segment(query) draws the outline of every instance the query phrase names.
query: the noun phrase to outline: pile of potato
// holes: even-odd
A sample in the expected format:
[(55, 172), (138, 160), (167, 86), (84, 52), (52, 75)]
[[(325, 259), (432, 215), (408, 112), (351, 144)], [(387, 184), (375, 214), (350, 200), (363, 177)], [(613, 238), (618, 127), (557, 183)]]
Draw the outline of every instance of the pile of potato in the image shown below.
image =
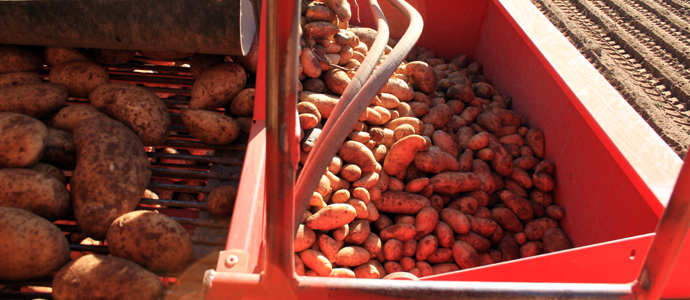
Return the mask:
[[(53, 298), (58, 299), (158, 299), (164, 287), (155, 272), (164, 272), (183, 267), (192, 256), (193, 245), (187, 230), (171, 218), (153, 211), (134, 211), (142, 197), (159, 199), (158, 195), (146, 189), (151, 180), (151, 161), (145, 153), (163, 144), (171, 133), (171, 117), (167, 106), (157, 95), (143, 87), (110, 81), (104, 65), (122, 64), (131, 60), (136, 51), (99, 50), (53, 47), (42, 49), (19, 46), (0, 46), (0, 270), (0, 281), (19, 281), (43, 277), (56, 273), (53, 280)], [(181, 118), (191, 135), (210, 145), (226, 145), (237, 139), (242, 130), (248, 133), (253, 112), (254, 89), (245, 89), (249, 70), (256, 72), (257, 45), (250, 56), (237, 58), (237, 62), (226, 61), (225, 56), (196, 55), (191, 59), (195, 77), (189, 108), (181, 107)], [(53, 222), (67, 218), (71, 208), (81, 233), (69, 236), (75, 244), (86, 238), (107, 243), (111, 255), (73, 255), (71, 263), (68, 239)], [(229, 185), (213, 191), (208, 200), (209, 211), (214, 215), (229, 216), (237, 190)], [(171, 60), (191, 56), (187, 54), (142, 52), (152, 59)], [(45, 64), (50, 65), (49, 82), (44, 82), (38, 74)], [(89, 105), (65, 105), (70, 98), (86, 98)], [(74, 170), (69, 181), (59, 168)], [(112, 282), (127, 282), (125, 289)], [(217, 108), (225, 108), (228, 114), (218, 113)], [(188, 163), (162, 160), (163, 163)], [(163, 152), (177, 152), (166, 148)]]
[[(499, 93), (482, 74), (482, 64), (468, 61), (467, 55), (458, 55), (449, 61), (435, 57), (433, 51), (416, 46), (360, 117), (322, 177), (299, 226), (294, 245), (296, 270), (299, 275), (357, 278), (384, 278), (389, 274), (393, 276), (428, 276), (567, 249), (573, 247), (558, 225), (565, 212), (553, 202), (555, 164), (545, 159), (544, 135), (541, 130), (527, 128), (524, 116), (509, 109), (512, 99)], [(371, 29), (343, 27), (330, 1), (304, 1), (302, 22), (303, 40), (300, 60), (303, 91), (299, 92), (299, 121), (304, 132), (301, 145), (301, 164), (305, 163), (325, 122), (357, 67), (367, 53), (376, 32)]]

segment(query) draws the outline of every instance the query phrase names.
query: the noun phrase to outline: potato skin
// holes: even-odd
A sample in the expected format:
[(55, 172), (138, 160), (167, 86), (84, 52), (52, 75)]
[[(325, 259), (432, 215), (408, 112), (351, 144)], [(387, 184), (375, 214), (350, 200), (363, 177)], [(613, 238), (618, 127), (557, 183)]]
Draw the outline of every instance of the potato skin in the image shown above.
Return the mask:
[(125, 300), (155, 300), (160, 296), (163, 290), (163, 286), (157, 276), (134, 263), (122, 258), (90, 254), (81, 257), (65, 265), (56, 275), (52, 282), (53, 292), (52, 296), (56, 300), (78, 300), (99, 299), (108, 300), (112, 299)]
[(69, 243), (59, 228), (50, 222), (32, 213), (22, 209), (7, 207), (0, 207), (0, 264), (3, 270), (0, 274), (0, 280), (6, 280), (10, 281), (31, 279), (47, 275), (63, 266), (69, 259)]
[(57, 110), (65, 104), (68, 98), (67, 88), (61, 85), (50, 83), (37, 83), (0, 88), (0, 112), (15, 112), (27, 115), (36, 118), (40, 118), (45, 116), (52, 112)]
[(214, 188), (207, 198), (207, 208), (210, 213), (216, 216), (222, 216), (226, 217), (232, 215), (234, 209), (237, 193), (237, 188), (233, 186), (228, 185), (224, 186), (221, 186)]
[(193, 136), (207, 144), (214, 145), (225, 145), (231, 143), (239, 137), (240, 129), (238, 122), (233, 118), (216, 112), (199, 109), (187, 109), (183, 108), (181, 111), (181, 117), (184, 124)]
[(108, 65), (117, 65), (126, 63), (134, 57), (137, 51), (125, 50), (103, 49), (92, 49), (93, 55), (97, 62)]
[(24, 209), (52, 221), (65, 217), (69, 211), (70, 205), (70, 200), (69, 193), (63, 184), (58, 179), (47, 173), (27, 169), (11, 168), (0, 169), (0, 206), (12, 207)]
[(51, 120), (51, 126), (55, 128), (67, 131), (72, 132), (80, 122), (86, 119), (93, 117), (102, 117), (107, 118), (108, 116), (104, 113), (100, 111), (92, 106), (84, 105), (72, 105), (62, 108)]
[(111, 255), (128, 259), (135, 262), (149, 270), (168, 271), (184, 265), (191, 258), (193, 247), (191, 239), (185, 228), (168, 216), (150, 211), (133, 211), (125, 214), (116, 219), (110, 226), (107, 233), (108, 246)]
[(0, 46), (0, 74), (16, 72), (39, 72), (43, 66), (43, 57), (39, 52), (32, 48), (19, 46)]
[(76, 161), (76, 156), (75, 147), (73, 141), (73, 136), (71, 132), (52, 128), (48, 128), (48, 135), (43, 153), (43, 155), (40, 160), (41, 162), (45, 162), (63, 167), (71, 167), (75, 165)]
[(89, 101), (97, 108), (121, 122), (135, 132), (139, 138), (145, 145), (149, 146), (162, 144), (169, 134), (170, 130), (171, 122), (169, 113), (165, 103), (152, 92), (144, 88), (132, 85), (115, 83), (116, 84), (104, 84), (95, 89), (89, 96)]
[(41, 83), (42, 81), (41, 77), (37, 73), (29, 72), (13, 72), (15, 73), (0, 74), (0, 87), (6, 87), (20, 85)]
[(193, 84), (191, 94), (190, 108), (199, 109), (213, 109), (225, 106), (245, 87), (247, 78), (244, 68), (240, 64), (229, 62), (222, 62), (202, 72)]
[(11, 167), (27, 167), (36, 163), (42, 156), (48, 136), (48, 130), (46, 126), (38, 120), (28, 116), (12, 112), (0, 112), (0, 168)]
[(108, 228), (115, 219), (128, 212), (134, 210), (145, 190), (151, 177), (151, 168), (142, 143), (131, 130), (115, 120), (100, 118), (91, 118), (80, 122), (73, 134), (77, 157), (77, 164), (70, 182), (72, 198), (76, 220), (82, 232), (95, 239), (105, 238)]
[(51, 83), (60, 84), (67, 87), (69, 95), (75, 97), (86, 97), (98, 86), (108, 82), (109, 76), (105, 69), (96, 63), (87, 61), (70, 61), (59, 64), (53, 67), (49, 74), (49, 79)]
[(55, 66), (65, 62), (76, 61), (90, 61), (89, 53), (84, 49), (71, 47), (61, 47), (49, 46), (44, 49), (43, 53), (43, 57), (46, 63), (51, 66)]

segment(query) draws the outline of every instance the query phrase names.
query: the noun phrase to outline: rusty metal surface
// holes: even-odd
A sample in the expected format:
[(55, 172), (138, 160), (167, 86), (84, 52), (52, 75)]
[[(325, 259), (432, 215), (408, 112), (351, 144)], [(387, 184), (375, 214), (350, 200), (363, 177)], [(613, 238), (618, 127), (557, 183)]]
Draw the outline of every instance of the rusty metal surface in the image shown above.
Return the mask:
[(212, 0), (151, 0), (147, 1), (125, 0), (112, 1), (92, 0), (58, 0), (56, 1), (0, 1), (0, 43), (29, 45), (83, 47), (89, 48), (162, 51), (234, 55), (242, 55), (240, 18), (241, 12), (241, 0), (216, 1)]

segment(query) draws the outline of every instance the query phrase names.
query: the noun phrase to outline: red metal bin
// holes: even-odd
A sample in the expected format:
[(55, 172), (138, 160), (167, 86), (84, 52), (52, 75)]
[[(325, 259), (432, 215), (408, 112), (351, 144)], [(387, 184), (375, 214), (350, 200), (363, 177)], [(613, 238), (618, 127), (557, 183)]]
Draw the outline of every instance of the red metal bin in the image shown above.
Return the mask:
[[(483, 64), (484, 72), (498, 90), (513, 97), (513, 109), (526, 116), (530, 127), (542, 129), (546, 137), (546, 158), (556, 162), (557, 187), (554, 191), (555, 202), (566, 210), (566, 218), (560, 223), (576, 248), (570, 250), (423, 278), (424, 281), (552, 282), (571, 283), (629, 283), (636, 279), (648, 250), (656, 226), (671, 195), (682, 161), (615, 90), (545, 17), (527, 0), (513, 1), (487, 0), (435, 1), (409, 0), (424, 18), (424, 30), (417, 45), (433, 49), (437, 56), (448, 59), (463, 52)], [(224, 299), (228, 290), (221, 275), (225, 272), (242, 273), (260, 273), (265, 241), (263, 237), (266, 226), (264, 217), (265, 113), (265, 88), (264, 74), (258, 74), (255, 119), (234, 216), (225, 253), (221, 253), (214, 278), (208, 278), (210, 289), (206, 299)], [(690, 298), (690, 285), (684, 282), (690, 262), (690, 243), (686, 240), (663, 294), (665, 298)], [(387, 2), (380, 2), (391, 29), (391, 37), (400, 37), (409, 22)], [(372, 14), (360, 2), (360, 10), (352, 0), (353, 20), (359, 20), (363, 26), (374, 27)], [(267, 44), (263, 41), (260, 56), (265, 58)], [(265, 41), (265, 26), (261, 26), (261, 40)], [(265, 70), (265, 60), (260, 62), (259, 70)]]

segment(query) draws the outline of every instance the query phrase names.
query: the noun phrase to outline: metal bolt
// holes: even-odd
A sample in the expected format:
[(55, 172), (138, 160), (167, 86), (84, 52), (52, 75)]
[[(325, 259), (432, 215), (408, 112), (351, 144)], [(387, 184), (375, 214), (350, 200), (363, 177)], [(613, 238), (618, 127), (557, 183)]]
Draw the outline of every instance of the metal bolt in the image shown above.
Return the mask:
[(235, 265), (236, 265), (239, 260), (237, 256), (235, 255), (230, 255), (226, 258), (225, 263), (225, 267), (227, 268), (231, 268)]

